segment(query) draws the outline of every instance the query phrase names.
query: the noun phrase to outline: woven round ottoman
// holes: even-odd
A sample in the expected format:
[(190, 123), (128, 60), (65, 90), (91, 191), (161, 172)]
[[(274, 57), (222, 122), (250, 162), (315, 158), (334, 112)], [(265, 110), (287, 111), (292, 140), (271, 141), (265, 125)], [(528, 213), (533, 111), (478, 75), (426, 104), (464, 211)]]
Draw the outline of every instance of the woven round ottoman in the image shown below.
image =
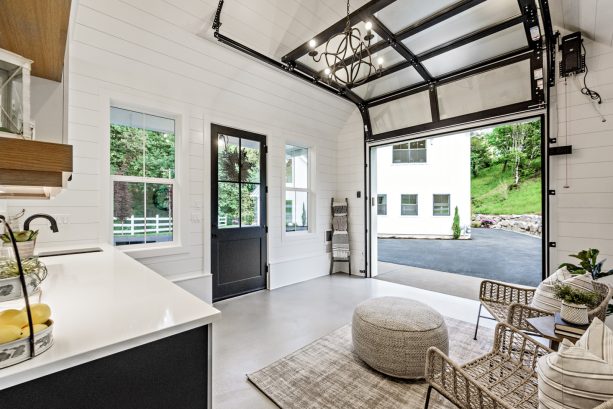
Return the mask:
[(352, 322), (352, 336), (354, 349), (358, 356), (373, 369), (390, 376), (408, 379), (424, 378), (426, 351), (433, 345), (448, 355), (448, 336), (446, 324), (441, 314), (421, 302), (409, 299), (397, 297), (382, 297), (370, 299), (358, 305), (354, 311)]

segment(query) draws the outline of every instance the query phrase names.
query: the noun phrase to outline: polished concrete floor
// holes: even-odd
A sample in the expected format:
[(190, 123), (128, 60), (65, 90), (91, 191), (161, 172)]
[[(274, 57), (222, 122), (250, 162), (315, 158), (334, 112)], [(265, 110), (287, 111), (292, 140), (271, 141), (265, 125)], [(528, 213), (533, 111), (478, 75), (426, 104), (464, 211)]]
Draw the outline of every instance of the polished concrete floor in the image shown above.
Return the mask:
[[(247, 381), (246, 374), (260, 369), (344, 325), (350, 322), (354, 306), (369, 298), (388, 295), (408, 297), (427, 303), (444, 315), (470, 322), (476, 322), (478, 302), (470, 300), (379, 280), (350, 277), (344, 274), (334, 274), (272, 291), (263, 291), (216, 303), (215, 307), (221, 310), (223, 319), (213, 327), (213, 403), (215, 409), (260, 409), (277, 407)], [(483, 325), (493, 327), (495, 323), (483, 319)]]
[(403, 265), (379, 261), (377, 279), (436, 292), (474, 300), (479, 300), (480, 285), (483, 279), (475, 277)]

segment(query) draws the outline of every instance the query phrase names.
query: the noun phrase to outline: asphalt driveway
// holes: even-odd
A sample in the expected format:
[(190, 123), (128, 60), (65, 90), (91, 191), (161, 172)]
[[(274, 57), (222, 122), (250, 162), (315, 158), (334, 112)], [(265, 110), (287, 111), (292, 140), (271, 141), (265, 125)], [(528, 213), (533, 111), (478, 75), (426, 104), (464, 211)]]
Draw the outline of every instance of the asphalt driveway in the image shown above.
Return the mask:
[(471, 234), (472, 240), (439, 240), (417, 239), (378, 239), (379, 261), (471, 276), (481, 278), (488, 278), (507, 282), (532, 286), (536, 286), (540, 283), (542, 266), (541, 257), (541, 239), (526, 235), (503, 230), (491, 229), (473, 228)]

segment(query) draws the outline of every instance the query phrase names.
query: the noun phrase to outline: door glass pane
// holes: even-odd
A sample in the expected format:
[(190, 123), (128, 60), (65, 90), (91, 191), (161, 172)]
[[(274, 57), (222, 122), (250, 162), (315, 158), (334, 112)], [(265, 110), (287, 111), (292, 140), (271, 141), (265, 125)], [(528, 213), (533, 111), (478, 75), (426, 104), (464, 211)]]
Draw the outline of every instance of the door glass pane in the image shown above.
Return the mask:
[(218, 180), (223, 181), (228, 181), (239, 182), (239, 145), (240, 141), (239, 138), (221, 134), (218, 134)]
[(241, 175), (241, 181), (246, 182), (251, 182), (260, 183), (260, 142), (245, 139), (241, 139), (241, 146), (242, 150), (241, 161), (242, 170)]
[(164, 184), (146, 183), (146, 212), (145, 210), (146, 219), (144, 222), (146, 229), (146, 243), (173, 241), (173, 210), (172, 195), (173, 185), (169, 184)]
[(138, 244), (145, 242), (145, 236), (144, 213), (145, 209), (144, 194), (144, 183), (122, 182), (114, 181), (113, 225), (113, 236), (115, 245)]
[(241, 184), (241, 227), (260, 226), (260, 184)]
[(227, 228), (236, 228), (240, 226), (239, 219), (239, 183), (219, 182), (218, 185), (218, 226), (220, 229)]

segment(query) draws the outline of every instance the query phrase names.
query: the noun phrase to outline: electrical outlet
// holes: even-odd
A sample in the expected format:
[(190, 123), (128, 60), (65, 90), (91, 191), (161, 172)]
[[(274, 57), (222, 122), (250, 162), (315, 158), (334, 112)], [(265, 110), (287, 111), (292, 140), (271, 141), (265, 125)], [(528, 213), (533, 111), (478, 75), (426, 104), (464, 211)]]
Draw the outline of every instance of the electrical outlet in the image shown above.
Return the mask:
[(51, 216), (55, 219), (58, 225), (66, 225), (70, 223), (70, 215), (68, 214), (52, 214)]
[(192, 223), (196, 224), (200, 223), (201, 219), (200, 218), (200, 214), (196, 212), (193, 212), (191, 215), (190, 219)]

